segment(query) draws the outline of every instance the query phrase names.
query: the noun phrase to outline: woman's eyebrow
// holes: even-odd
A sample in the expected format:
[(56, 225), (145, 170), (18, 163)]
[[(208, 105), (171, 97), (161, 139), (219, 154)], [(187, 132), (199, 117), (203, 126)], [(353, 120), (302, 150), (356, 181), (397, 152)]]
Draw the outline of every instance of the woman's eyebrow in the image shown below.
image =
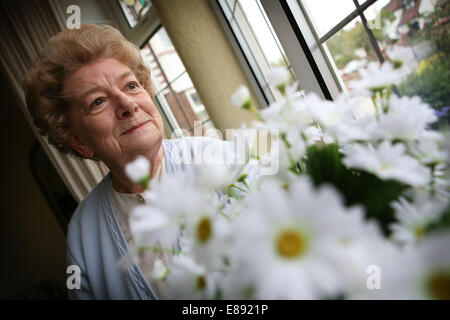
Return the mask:
[(133, 72), (129, 71), (125, 71), (125, 72), (121, 74), (118, 78), (118, 80), (121, 80), (131, 75), (134, 75)]
[[(83, 92), (81, 97), (82, 99), (86, 97), (88, 95), (96, 91), (100, 90), (100, 87), (98, 86), (96, 86), (89, 89), (84, 92)], [(126, 71), (117, 77), (117, 80), (121, 80), (131, 75), (134, 75), (133, 72), (129, 71)]]
[(81, 98), (83, 99), (88, 95), (93, 92), (100, 90), (100, 87), (96, 86), (94, 87), (93, 87), (87, 90), (82, 94)]

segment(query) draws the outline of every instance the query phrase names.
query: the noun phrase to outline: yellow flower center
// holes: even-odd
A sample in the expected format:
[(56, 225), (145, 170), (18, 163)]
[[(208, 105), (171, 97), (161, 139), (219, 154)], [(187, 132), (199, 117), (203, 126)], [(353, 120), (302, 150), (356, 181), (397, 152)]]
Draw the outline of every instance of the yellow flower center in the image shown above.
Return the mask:
[(197, 237), (199, 240), (199, 241), (203, 243), (207, 241), (211, 236), (212, 232), (212, 228), (210, 219), (207, 217), (203, 217), (200, 221), (197, 226)]
[(424, 228), (420, 227), (419, 227), (415, 229), (415, 237), (419, 240), (424, 237), (425, 233), (425, 232)]
[(450, 272), (442, 271), (440, 272), (436, 272), (430, 276), (428, 283), (429, 287), (429, 288), (433, 298), (439, 300), (450, 300)]
[(277, 250), (279, 254), (285, 258), (291, 259), (299, 256), (305, 252), (307, 242), (305, 238), (299, 231), (295, 230), (284, 230), (279, 236), (277, 240)]
[(206, 285), (206, 280), (203, 275), (202, 277), (201, 275), (197, 277), (197, 287), (200, 291), (201, 290), (205, 289)]

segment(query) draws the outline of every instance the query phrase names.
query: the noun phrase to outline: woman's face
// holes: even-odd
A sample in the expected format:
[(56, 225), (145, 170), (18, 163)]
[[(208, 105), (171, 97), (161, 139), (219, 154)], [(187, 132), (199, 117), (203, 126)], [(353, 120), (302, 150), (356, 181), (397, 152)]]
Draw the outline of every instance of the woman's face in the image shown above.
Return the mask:
[(132, 160), (139, 154), (146, 154), (159, 150), (163, 134), (163, 123), (161, 117), (148, 93), (127, 66), (114, 59), (107, 58), (98, 60), (83, 66), (68, 76), (63, 83), (64, 93), (68, 98), (69, 102), (68, 117), (71, 135), (67, 143), (76, 151), (89, 158), (95, 155), (107, 164), (122, 165)]

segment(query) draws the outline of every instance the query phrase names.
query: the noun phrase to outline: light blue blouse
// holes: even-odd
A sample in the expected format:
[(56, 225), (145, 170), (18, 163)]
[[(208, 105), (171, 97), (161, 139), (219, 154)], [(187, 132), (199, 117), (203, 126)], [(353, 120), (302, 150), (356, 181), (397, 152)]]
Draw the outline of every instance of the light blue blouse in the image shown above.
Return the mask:
[[(69, 299), (158, 299), (139, 267), (135, 265), (125, 270), (121, 270), (118, 265), (119, 260), (127, 254), (128, 246), (112, 204), (110, 190), (110, 174), (108, 174), (86, 197), (79, 205), (72, 217), (68, 227), (67, 242), (67, 265), (75, 265), (79, 267), (81, 272), (81, 289), (68, 289)], [(166, 166), (166, 174), (172, 174), (179, 170), (185, 170), (189, 165), (179, 162), (178, 151), (184, 148), (194, 154), (200, 145), (207, 146), (212, 143), (217, 144), (223, 152), (220, 157), (226, 158), (228, 143), (221, 140), (202, 137), (192, 137), (170, 140), (163, 140), (162, 144), (165, 156)]]

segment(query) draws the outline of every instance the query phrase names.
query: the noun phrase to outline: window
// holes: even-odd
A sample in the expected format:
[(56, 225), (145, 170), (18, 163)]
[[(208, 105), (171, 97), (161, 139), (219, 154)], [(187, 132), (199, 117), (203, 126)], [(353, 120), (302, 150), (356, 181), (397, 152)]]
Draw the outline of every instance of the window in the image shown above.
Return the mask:
[[(319, 11), (319, 3), (311, 0), (299, 0), (298, 3), (304, 15), (308, 17), (309, 25), (324, 53), (340, 85), (342, 91), (350, 90), (348, 82), (358, 77), (358, 70), (372, 61), (384, 62), (384, 57), (381, 48), (385, 48), (392, 41), (383, 26), (394, 19), (390, 11), (385, 9), (390, 0), (370, 0), (364, 1), (348, 0), (346, 8), (336, 6), (336, 2), (333, 7), (330, 0), (322, 0), (322, 7), (326, 5), (332, 6), (333, 10)], [(338, 21), (333, 20), (333, 27), (329, 23), (333, 16), (343, 17)]]
[(159, 106), (165, 121), (166, 127), (170, 128), (170, 133), (174, 133), (178, 136), (185, 135), (204, 135), (216, 137), (216, 132), (212, 123), (189, 76), (168, 35), (164, 27), (160, 26), (158, 29), (141, 48), (141, 52), (151, 71), (152, 81), (156, 95), (155, 99)]
[(269, 85), (266, 76), (270, 69), (277, 66), (283, 66), (289, 68), (291, 75), (291, 83), (296, 79), (290, 63), (275, 33), (259, 0), (218, 0), (217, 2), (222, 13), (226, 18), (232, 31), (234, 36), (239, 44), (250, 66), (258, 86), (257, 90), (261, 90), (264, 98), (262, 105), (273, 102), (280, 98), (280, 93), (274, 88)]
[[(342, 93), (350, 92), (349, 82), (359, 76), (358, 71), (372, 62), (381, 63), (385, 62), (387, 50), (399, 47), (410, 56), (413, 68), (404, 81), (398, 85), (397, 92), (401, 95), (418, 95), (442, 116), (443, 122), (448, 123), (450, 104), (450, 83), (447, 79), (450, 75), (450, 63), (448, 25), (450, 18), (450, 2), (446, 0), (284, 0), (277, 1), (267, 0), (210, 0), (217, 13), (219, 20), (225, 18), (226, 23), (221, 22), (226, 33), (231, 33), (230, 42), (236, 41), (239, 46), (234, 46), (238, 56), (242, 54), (250, 69), (248, 73), (249, 79), (256, 78), (260, 88), (269, 102), (277, 98), (267, 87), (263, 76), (269, 65), (273, 65), (268, 56), (265, 44), (273, 41), (279, 49), (279, 53), (304, 90), (314, 92), (328, 99), (335, 99)], [(252, 17), (258, 13), (266, 23), (265, 28)]]
[(119, 3), (125, 16), (127, 21), (130, 28), (134, 28), (138, 23), (138, 22), (142, 20), (149, 10), (151, 8), (152, 4), (150, 0), (117, 0)]
[[(450, 16), (450, 1), (430, 0), (352, 0), (354, 7), (351, 12), (348, 7), (334, 8), (332, 14), (320, 9), (320, 1), (325, 8), (325, 1), (330, 8), (337, 1), (325, 0), (296, 0), (301, 11), (309, 20), (309, 27), (315, 35), (316, 40), (333, 72), (336, 80), (341, 86), (341, 90), (345, 92), (351, 90), (348, 85), (349, 81), (358, 77), (358, 70), (367, 66), (371, 61), (383, 63), (387, 57), (386, 51), (397, 47), (404, 49), (404, 54), (410, 56), (411, 66), (410, 73), (398, 86), (396, 90), (399, 95), (418, 95), (433, 107), (441, 118), (437, 125), (441, 129), (447, 129), (449, 120), (448, 111), (450, 104), (450, 83), (446, 80), (450, 75), (450, 59), (448, 53), (449, 44), (448, 27), (448, 20)], [(330, 28), (329, 21), (332, 15), (340, 15), (345, 12), (345, 17)]]

